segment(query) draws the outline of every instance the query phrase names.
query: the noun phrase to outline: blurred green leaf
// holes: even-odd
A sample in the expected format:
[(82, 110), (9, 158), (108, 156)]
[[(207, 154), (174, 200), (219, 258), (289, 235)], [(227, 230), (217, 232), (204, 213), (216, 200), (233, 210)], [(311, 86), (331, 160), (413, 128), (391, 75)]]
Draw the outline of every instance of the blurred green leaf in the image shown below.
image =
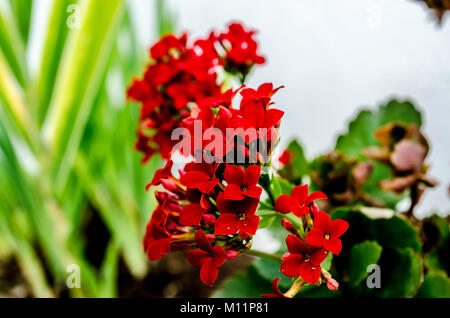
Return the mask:
[(402, 248), (411, 247), (414, 251), (419, 252), (421, 249), (421, 243), (418, 231), (408, 221), (397, 216), (395, 216), (390, 219), (380, 219), (374, 220), (374, 232), (376, 240), (384, 247), (398, 248)]
[(86, 6), (81, 8), (83, 15), (80, 29), (72, 32), (67, 40), (67, 46), (62, 58), (56, 81), (55, 91), (44, 126), (44, 135), (47, 146), (52, 150), (52, 167), (56, 168), (54, 180), (55, 189), (63, 189), (74, 161), (80, 141), (92, 108), (93, 103), (105, 74), (105, 69), (108, 63), (112, 46), (117, 34), (123, 12), (124, 0), (113, 0), (106, 3), (101, 0), (92, 0), (82, 3)]
[(411, 102), (405, 101), (391, 100), (386, 105), (382, 105), (376, 110), (371, 111), (367, 110), (364, 110), (359, 113), (356, 118), (349, 123), (348, 132), (338, 137), (335, 149), (341, 151), (347, 155), (350, 156), (364, 159), (361, 150), (370, 146), (377, 145), (374, 134), (377, 129), (391, 122), (401, 122), (407, 124), (415, 124), (420, 127), (422, 122), (420, 113)]
[[(57, 1), (53, 1), (53, 5), (47, 25), (47, 29), (40, 66), (40, 71), (35, 84), (35, 92), (37, 100), (37, 115), (39, 126), (43, 123), (50, 103), (51, 97), (54, 92), (54, 85), (60, 62), (65, 46), (67, 36), (70, 30), (67, 24), (69, 14), (78, 13), (72, 12), (68, 9), (79, 10), (81, 6), (75, 7), (77, 0), (61, 0)], [(16, 2), (20, 2), (20, 0), (12, 0)]]
[(23, 87), (26, 85), (27, 77), (27, 71), (25, 53), (25, 48), (19, 29), (8, 2), (2, 1), (0, 4), (0, 48), (18, 83)]
[(246, 272), (238, 273), (224, 282), (222, 286), (211, 297), (218, 298), (259, 298), (261, 294), (268, 294), (273, 293), (271, 286), (271, 282), (265, 281), (251, 265)]
[(432, 272), (426, 274), (423, 282), (416, 296), (416, 297), (421, 298), (450, 298), (450, 280), (448, 276), (443, 272)]
[(33, 4), (33, 0), (9, 0), (10, 5), (16, 19), (21, 36), (24, 43), (27, 43), (30, 29), (31, 16)]
[(420, 255), (410, 248), (402, 249), (392, 249), (386, 248), (383, 251), (379, 264), (381, 268), (381, 288), (377, 291), (382, 297), (389, 298), (394, 298), (411, 297), (415, 295), (420, 285), (422, 277), (422, 268)]
[(382, 248), (377, 242), (373, 241), (366, 241), (354, 245), (351, 250), (350, 255), (350, 264), (348, 272), (350, 284), (355, 286), (358, 285), (368, 276), (367, 267), (372, 264), (377, 264), (382, 252)]
[(300, 184), (302, 177), (308, 174), (308, 163), (305, 156), (303, 148), (299, 142), (300, 141), (293, 139), (289, 144), (286, 149), (292, 158), (290, 164), (287, 166), (282, 168), (279, 172), (279, 174), (288, 180), (296, 184)]
[(261, 277), (268, 281), (269, 285), (273, 280), (277, 278), (281, 278), (279, 284), (280, 289), (289, 289), (293, 282), (293, 279), (287, 277), (280, 272), (280, 267), (281, 263), (279, 261), (263, 258), (259, 258), (253, 262), (251, 266), (252, 266)]

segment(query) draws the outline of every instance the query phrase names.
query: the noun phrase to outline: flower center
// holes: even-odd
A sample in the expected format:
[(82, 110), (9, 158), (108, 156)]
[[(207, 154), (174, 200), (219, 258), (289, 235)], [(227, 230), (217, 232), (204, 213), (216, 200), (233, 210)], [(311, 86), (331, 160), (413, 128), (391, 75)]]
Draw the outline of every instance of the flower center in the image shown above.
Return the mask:
[(241, 191), (247, 191), (248, 189), (249, 188), (245, 185), (242, 185), (241, 187)]
[(326, 241), (327, 240), (330, 240), (330, 234), (326, 233), (324, 237)]
[(304, 260), (304, 262), (309, 262), (311, 258), (312, 257), (308, 254), (306, 254)]
[(238, 220), (241, 221), (246, 220), (246, 213), (244, 212), (239, 212), (238, 215)]

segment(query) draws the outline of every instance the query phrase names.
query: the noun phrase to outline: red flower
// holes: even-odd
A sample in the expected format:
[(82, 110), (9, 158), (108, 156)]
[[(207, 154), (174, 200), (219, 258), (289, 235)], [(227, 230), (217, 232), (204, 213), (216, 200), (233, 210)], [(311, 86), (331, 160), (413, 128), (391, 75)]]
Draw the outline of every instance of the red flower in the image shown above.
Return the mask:
[(287, 166), (291, 162), (292, 158), (292, 154), (287, 150), (285, 150), (279, 158), (278, 160), (282, 165)]
[(227, 165), (225, 169), (224, 178), (228, 184), (224, 191), (224, 198), (227, 200), (241, 200), (247, 197), (255, 198), (259, 200), (262, 192), (262, 188), (258, 187), (257, 184), (259, 180), (261, 171), (261, 167), (256, 165), (250, 166), (245, 170), (240, 166), (231, 165)]
[(204, 232), (202, 230), (198, 230), (195, 235), (195, 241), (200, 249), (201, 250), (191, 250), (187, 252), (187, 258), (190, 263), (194, 266), (200, 268), (200, 277), (203, 282), (207, 285), (211, 287), (214, 283), (218, 275), (219, 271), (219, 267), (223, 265), (227, 258), (227, 254), (223, 248), (218, 245), (212, 246)]
[(203, 193), (207, 194), (213, 190), (215, 186), (219, 184), (219, 179), (215, 175), (219, 164), (195, 163), (188, 163), (184, 169), (186, 173), (180, 178), (180, 182), (188, 188), (191, 189), (198, 189)]
[(239, 66), (251, 66), (254, 64), (265, 64), (265, 58), (258, 55), (257, 50), (258, 46), (256, 41), (252, 38), (255, 32), (251, 31), (246, 31), (240, 23), (234, 23), (229, 26), (228, 32), (220, 35), (219, 38), (223, 43), (227, 51), (226, 59), (229, 66), (239, 68)]
[(286, 296), (279, 290), (278, 284), (280, 279), (281, 278), (277, 278), (273, 280), (272, 284), (272, 288), (274, 292), (273, 294), (264, 294), (260, 296), (263, 298), (291, 298)]
[(253, 198), (247, 197), (240, 201), (228, 200), (224, 199), (224, 193), (220, 192), (216, 201), (219, 212), (222, 213), (217, 220), (215, 226), (215, 234), (220, 235), (232, 235), (238, 233), (242, 238), (246, 239), (250, 235), (254, 235), (259, 225), (260, 219), (255, 213), (259, 203), (259, 200)]
[(186, 34), (185, 34), (178, 38), (173, 35), (168, 35), (162, 38), (160, 41), (153, 45), (153, 46), (150, 50), (150, 54), (153, 59), (160, 59), (169, 54), (169, 53), (171, 49), (176, 49), (180, 51), (182, 51), (184, 48), (186, 44), (187, 39)]
[(289, 277), (296, 277), (300, 276), (306, 282), (310, 284), (316, 284), (321, 274), (321, 264), (326, 258), (328, 253), (323, 249), (316, 249), (310, 247), (298, 237), (292, 235), (288, 235), (286, 242), (290, 255), (289, 253), (284, 256), (280, 269), (283, 274)]
[(308, 185), (300, 185), (302, 186), (297, 186), (291, 191), (291, 196), (285, 195), (281, 195), (276, 201), (275, 210), (286, 214), (291, 212), (300, 217), (309, 213), (311, 209), (311, 206), (315, 200), (323, 199), (327, 199), (327, 197), (324, 193), (320, 192), (315, 192), (308, 195)]
[(146, 186), (146, 190), (148, 191), (150, 187), (160, 185), (163, 181), (168, 179), (172, 177), (172, 173), (171, 170), (173, 166), (173, 162), (172, 160), (168, 160), (165, 166), (161, 169), (157, 170), (155, 174), (151, 183), (150, 183)]
[(214, 216), (211, 215), (205, 216), (205, 213), (209, 212), (212, 208), (212, 206), (208, 199), (204, 194), (199, 203), (193, 203), (184, 207), (183, 208), (180, 213), (180, 223), (187, 226), (200, 226), (202, 218), (206, 218), (204, 222), (210, 223), (210, 218)]
[(314, 219), (314, 229), (310, 230), (307, 235), (305, 239), (308, 244), (314, 247), (320, 248), (322, 247), (333, 254), (337, 255), (341, 252), (342, 248), (342, 244), (339, 238), (341, 236), (347, 231), (349, 225), (346, 221), (342, 220), (336, 220), (332, 221), (329, 215), (324, 212), (316, 212)]

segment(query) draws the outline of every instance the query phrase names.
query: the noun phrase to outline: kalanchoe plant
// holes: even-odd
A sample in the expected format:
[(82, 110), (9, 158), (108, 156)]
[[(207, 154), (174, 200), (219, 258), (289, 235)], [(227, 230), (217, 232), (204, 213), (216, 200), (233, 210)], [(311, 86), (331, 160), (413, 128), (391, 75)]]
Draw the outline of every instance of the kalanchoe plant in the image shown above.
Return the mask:
[[(320, 211), (314, 201), (327, 198), (323, 192), (308, 193), (308, 185), (299, 185), (293, 188), (290, 196), (274, 189), (279, 182), (270, 169), (271, 155), (279, 140), (278, 129), (284, 112), (273, 107), (272, 97), (280, 90), (268, 82), (254, 89), (243, 86), (236, 90), (224, 90), (225, 84), (219, 80), (218, 72), (220, 68), (242, 85), (252, 67), (265, 61), (258, 52), (254, 32), (245, 30), (241, 24), (229, 25), (229, 31), (217, 36), (212, 32), (208, 38), (189, 43), (186, 37), (166, 36), (151, 48), (152, 63), (141, 80), (135, 80), (128, 92), (131, 98), (142, 103), (138, 134), (138, 149), (145, 153), (144, 162), (157, 152), (168, 161), (164, 167), (158, 170), (147, 188), (158, 187), (155, 194), (158, 204), (148, 224), (144, 241), (144, 248), (150, 261), (155, 261), (174, 251), (185, 251), (189, 262), (200, 269), (200, 278), (208, 287), (213, 285), (226, 261), (246, 253), (278, 260), (279, 272), (295, 280), (283, 297), (294, 297), (305, 284), (315, 285), (324, 282), (334, 291), (338, 285), (321, 265), (330, 254), (340, 254), (342, 247), (340, 239), (349, 226), (346, 221), (332, 220), (326, 213)], [(289, 253), (282, 257), (252, 250), (252, 240), (258, 229), (268, 225), (260, 219), (264, 216), (263, 209), (267, 215), (275, 216), (289, 233), (284, 236)], [(172, 158), (175, 153), (194, 160), (175, 172)], [(239, 94), (241, 98), (238, 108), (234, 107), (233, 98)], [(183, 138), (173, 140), (173, 134)], [(263, 189), (269, 199), (264, 200)]]

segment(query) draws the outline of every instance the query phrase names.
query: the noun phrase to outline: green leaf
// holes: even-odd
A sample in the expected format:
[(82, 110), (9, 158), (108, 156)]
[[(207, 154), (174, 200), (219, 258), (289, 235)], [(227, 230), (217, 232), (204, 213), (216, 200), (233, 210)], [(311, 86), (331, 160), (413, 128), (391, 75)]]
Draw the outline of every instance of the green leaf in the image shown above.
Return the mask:
[[(54, 92), (54, 86), (57, 73), (63, 51), (65, 47), (66, 38), (70, 31), (66, 24), (70, 14), (75, 14), (68, 12), (72, 5), (76, 4), (78, 0), (60, 0), (58, 1), (53, 1), (53, 4), (47, 26), (47, 31), (44, 43), (42, 57), (40, 65), (41, 71), (34, 86), (37, 100), (37, 114), (39, 125), (43, 123), (50, 103), (51, 97)], [(22, 0), (12, 0), (19, 3)]]
[(397, 216), (395, 216), (390, 219), (378, 219), (374, 220), (374, 234), (376, 239), (381, 245), (385, 247), (398, 248), (402, 248), (411, 247), (414, 251), (419, 252), (421, 249), (421, 243), (418, 231), (416, 230), (410, 222)]
[(391, 249), (387, 248), (384, 249), (379, 263), (381, 270), (381, 289), (377, 290), (382, 297), (391, 298), (396, 298), (411, 297), (415, 295), (420, 285), (422, 274), (421, 256), (411, 248), (401, 249)]
[(174, 32), (175, 30), (175, 17), (174, 17), (172, 12), (168, 10), (167, 6), (165, 5), (166, 1), (164, 0), (157, 0), (156, 2), (157, 22), (158, 30), (158, 34), (159, 36), (163, 36)]
[[(370, 111), (366, 110), (361, 111), (354, 120), (350, 122), (348, 132), (338, 137), (335, 149), (349, 156), (358, 158), (362, 160), (367, 160), (361, 153), (362, 150), (370, 146), (374, 146), (378, 144), (374, 136), (375, 131), (379, 128), (391, 122), (399, 122), (407, 124), (415, 124), (420, 127), (422, 122), (420, 113), (410, 101), (404, 101), (392, 100), (385, 105), (381, 105), (377, 110)], [(391, 178), (391, 174), (390, 169), (382, 164), (374, 162), (374, 170), (370, 178), (364, 186), (364, 191), (371, 196), (382, 200), (390, 208), (395, 208), (395, 206), (404, 196), (398, 195), (391, 192), (381, 190), (378, 184), (379, 181)]]
[(52, 166), (54, 170), (54, 186), (59, 192), (63, 189), (76, 156), (77, 150), (93, 105), (104, 77), (112, 49), (120, 24), (125, 4), (123, 0), (113, 0), (106, 3), (102, 0), (92, 0), (83, 3), (81, 28), (72, 32), (67, 40), (67, 46), (63, 55), (57, 77), (56, 93), (52, 98), (48, 116), (44, 124), (44, 135), (47, 146), (52, 150)]
[(450, 298), (450, 280), (448, 276), (447, 276), (445, 272), (437, 271), (439, 272), (431, 272), (425, 275), (424, 280), (416, 296), (416, 297), (421, 298)]
[(16, 19), (19, 28), (20, 34), (24, 43), (27, 43), (29, 34), (31, 18), (32, 9), (33, 5), (33, 0), (10, 0), (9, 2)]
[(381, 105), (378, 109), (373, 111), (365, 110), (361, 111), (354, 120), (350, 122), (348, 132), (338, 137), (337, 143), (335, 149), (341, 151), (347, 155), (364, 159), (360, 152), (361, 150), (370, 146), (377, 145), (377, 142), (374, 137), (374, 134), (377, 129), (391, 122), (401, 122), (407, 124), (415, 124), (420, 127), (422, 122), (420, 113), (411, 102), (405, 101), (391, 100), (385, 105)]
[(257, 211), (256, 215), (260, 217), (260, 222), (258, 228), (260, 229), (269, 227), (277, 218), (277, 212), (276, 212), (272, 210), (261, 210)]
[(271, 283), (264, 279), (257, 273), (256, 269), (250, 266), (247, 271), (242, 273), (238, 273), (224, 282), (222, 286), (211, 297), (218, 298), (259, 298), (261, 294), (268, 294), (273, 293), (271, 286)]
[(365, 241), (360, 243), (353, 246), (350, 253), (350, 261), (348, 273), (349, 277), (350, 284), (355, 286), (358, 285), (368, 276), (367, 267), (372, 264), (377, 264), (382, 252), (382, 248), (377, 242), (373, 241)]
[(13, 16), (11, 9), (6, 1), (0, 1), (0, 49), (3, 53), (4, 56), (18, 83), (23, 87), (25, 86), (27, 79), (27, 75), (25, 51), (25, 47), (20, 34), (19, 28)]
[(287, 277), (280, 272), (280, 267), (281, 263), (279, 261), (263, 258), (259, 258), (253, 262), (251, 266), (255, 268), (256, 272), (263, 278), (267, 280), (270, 284), (273, 280), (277, 278), (281, 278), (279, 284), (280, 289), (288, 289), (292, 285), (293, 281), (292, 279)]
[(308, 168), (308, 163), (305, 156), (304, 151), (301, 145), (298, 141), (294, 139), (289, 144), (286, 149), (290, 153), (292, 157), (292, 161), (287, 167), (283, 167), (279, 172), (280, 175), (289, 180), (297, 184), (301, 182), (302, 177), (308, 174), (309, 169)]

